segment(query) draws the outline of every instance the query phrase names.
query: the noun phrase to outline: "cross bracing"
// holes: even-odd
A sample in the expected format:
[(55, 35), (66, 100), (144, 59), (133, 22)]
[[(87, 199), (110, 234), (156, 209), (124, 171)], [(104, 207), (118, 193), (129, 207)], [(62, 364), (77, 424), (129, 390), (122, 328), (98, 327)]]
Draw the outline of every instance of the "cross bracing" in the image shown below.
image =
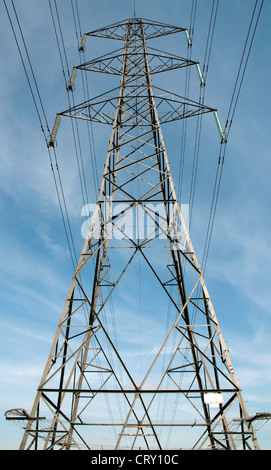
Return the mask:
[[(61, 448), (156, 449), (180, 448), (201, 449), (258, 449), (258, 444), (217, 318), (188, 231), (183, 209), (178, 202), (161, 127), (161, 123), (212, 112), (213, 108), (170, 94), (171, 98), (163, 96), (164, 90), (153, 87), (145, 39), (187, 30), (137, 19), (132, 19), (86, 34), (101, 37), (124, 40), (124, 52), (120, 55), (122, 62), (120, 87), (59, 114), (49, 144), (54, 145), (60, 116), (91, 120), (110, 124), (112, 128), (98, 200), (93, 214), (85, 228), (85, 242), (78, 262), (31, 413), (26, 417), (27, 421), (21, 448)], [(140, 269), (140, 300), (133, 270)], [(112, 299), (116, 316), (110, 315)]]

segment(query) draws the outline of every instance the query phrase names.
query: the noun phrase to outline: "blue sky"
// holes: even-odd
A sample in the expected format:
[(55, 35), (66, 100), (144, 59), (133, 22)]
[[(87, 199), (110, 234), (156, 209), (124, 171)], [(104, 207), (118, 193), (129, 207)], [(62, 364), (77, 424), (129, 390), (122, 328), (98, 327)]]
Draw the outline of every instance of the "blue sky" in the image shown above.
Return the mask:
[[(1, 361), (0, 365), (1, 387), (0, 449), (17, 449), (22, 432), (3, 418), (7, 409), (19, 407), (30, 409), (69, 287), (73, 269), (64, 231), (47, 150), (3, 2), (0, 8), (1, 71), (0, 104), (1, 154), (0, 162), (1, 258)], [(271, 264), (270, 233), (271, 167), (269, 137), (270, 133), (270, 33), (271, 5), (265, 0), (229, 137), (219, 200), (205, 277), (217, 314), (250, 414), (262, 411), (271, 412), (270, 340), (271, 336), (270, 287)], [(224, 126), (255, 0), (220, 1), (205, 91), (205, 103), (217, 109)], [(15, 4), (50, 127), (57, 113), (67, 108), (67, 95), (48, 2), (33, 0), (16, 0)], [(203, 125), (191, 234), (193, 244), (201, 260), (219, 149), (219, 136), (213, 119), (208, 116)], [(82, 201), (73, 153), (61, 132), (58, 148), (62, 180), (77, 251), (81, 251), (83, 240), (81, 236), (81, 213)], [(98, 1), (78, 0), (82, 33), (134, 16), (134, 0)], [(189, 28), (192, 0), (136, 0), (136, 16)], [(212, 0), (199, 0), (194, 31), (192, 58), (203, 63)], [(69, 65), (79, 65), (76, 35), (70, 2), (58, 2)], [(99, 179), (102, 171), (110, 128), (94, 127), (94, 136)], [(171, 128), (166, 126), (164, 133), (173, 174), (178, 174), (180, 144)], [(186, 56), (185, 36), (166, 38), (161, 47), (166, 51)], [(182, 95), (182, 80), (174, 73), (171, 80), (160, 78), (161, 87)], [(88, 40), (86, 52), (92, 59), (107, 50), (108, 44)], [(258, 433), (261, 448), (271, 449), (271, 424), (266, 424)], [(90, 94), (96, 95), (101, 82), (94, 74), (90, 79)], [(191, 83), (191, 98), (197, 100), (199, 89), (196, 74)], [(89, 202), (95, 202), (95, 192), (90, 167)], [(182, 203), (189, 203), (188, 192), (185, 186)], [(187, 168), (187, 182), (190, 168), (188, 161)], [(11, 2), (7, 1), (11, 12)]]

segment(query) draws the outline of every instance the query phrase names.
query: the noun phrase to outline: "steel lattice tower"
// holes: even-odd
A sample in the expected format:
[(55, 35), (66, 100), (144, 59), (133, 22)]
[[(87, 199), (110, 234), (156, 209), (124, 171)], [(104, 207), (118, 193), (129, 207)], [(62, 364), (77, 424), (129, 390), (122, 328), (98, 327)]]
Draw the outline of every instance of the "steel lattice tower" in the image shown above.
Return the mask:
[[(115, 51), (74, 68), (68, 88), (72, 90), (76, 72), (81, 69), (121, 76), (120, 87), (58, 114), (49, 144), (54, 146), (61, 116), (110, 124), (112, 129), (98, 200), (49, 355), (30, 415), (17, 411), (18, 416), (27, 420), (20, 449), (100, 449), (252, 449), (259, 448), (208, 291), (185, 224), (182, 208), (178, 203), (161, 128), (163, 123), (217, 111), (204, 105), (161, 90), (152, 85), (151, 75), (177, 68), (193, 66), (199, 68), (198, 63), (146, 47), (146, 40), (183, 31), (189, 41), (187, 30), (170, 25), (134, 18), (83, 35), (82, 50), (89, 35), (124, 41), (124, 49)], [(140, 302), (142, 329), (139, 336), (138, 300), (134, 306), (126, 297), (137, 297), (138, 292), (133, 282), (133, 265), (140, 268), (142, 294), (149, 294)], [(112, 322), (107, 309), (113, 299), (117, 314)], [(138, 336), (143, 360), (139, 368)], [(150, 318), (156, 322), (155, 332), (150, 329)], [(149, 342), (155, 335), (155, 347)], [(167, 325), (165, 319), (170, 308)]]

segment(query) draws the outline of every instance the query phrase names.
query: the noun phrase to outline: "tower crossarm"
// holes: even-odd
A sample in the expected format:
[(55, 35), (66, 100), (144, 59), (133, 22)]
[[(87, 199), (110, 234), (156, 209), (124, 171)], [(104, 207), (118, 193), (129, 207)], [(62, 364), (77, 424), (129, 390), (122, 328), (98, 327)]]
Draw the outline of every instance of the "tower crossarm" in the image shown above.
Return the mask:
[(81, 43), (79, 47), (79, 51), (84, 52), (85, 44), (87, 37), (91, 36), (110, 39), (125, 41), (126, 37), (126, 28), (127, 24), (131, 24), (135, 27), (138, 25), (143, 24), (145, 29), (146, 39), (151, 39), (167, 35), (181, 32), (185, 32), (188, 38), (188, 33), (186, 29), (171, 25), (160, 22), (155, 22), (148, 20), (144, 19), (132, 18), (127, 20), (115, 23), (106, 27), (100, 28), (90, 32), (84, 34)]
[[(153, 74), (164, 72), (190, 66), (197, 66), (198, 62), (161, 51), (149, 48), (148, 57), (150, 68), (150, 73)], [(82, 70), (118, 75), (122, 75), (122, 67), (124, 56), (123, 49), (120, 49), (91, 60), (75, 67), (76, 70)], [(71, 76), (71, 80), (68, 85), (68, 89), (72, 89), (75, 76), (73, 73)], [(134, 76), (136, 72), (132, 68), (131, 71), (127, 73)]]

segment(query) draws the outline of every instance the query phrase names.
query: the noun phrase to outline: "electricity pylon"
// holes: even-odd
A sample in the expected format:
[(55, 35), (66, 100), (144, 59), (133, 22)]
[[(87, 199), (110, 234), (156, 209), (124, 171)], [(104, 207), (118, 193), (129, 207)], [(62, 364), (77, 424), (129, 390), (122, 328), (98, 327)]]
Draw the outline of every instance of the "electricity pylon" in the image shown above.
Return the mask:
[[(154, 87), (151, 78), (153, 74), (184, 67), (197, 67), (202, 86), (204, 82), (197, 62), (146, 47), (146, 40), (180, 32), (190, 41), (187, 30), (156, 22), (133, 18), (84, 35), (79, 49), (84, 50), (87, 37), (94, 36), (124, 41), (124, 47), (74, 68), (67, 88), (72, 90), (77, 70), (84, 70), (119, 75), (121, 79), (119, 87), (58, 114), (48, 146), (54, 146), (61, 116), (109, 124), (112, 129), (98, 200), (85, 234), (85, 240), (31, 413), (14, 409), (14, 416), (27, 421), (21, 445), (21, 449), (127, 449), (252, 449), (259, 447), (204, 279), (192, 245), (182, 208), (178, 202), (160, 124), (207, 113), (216, 113), (215, 109)], [(140, 286), (136, 285), (138, 271)], [(221, 131), (222, 142), (226, 139)]]

